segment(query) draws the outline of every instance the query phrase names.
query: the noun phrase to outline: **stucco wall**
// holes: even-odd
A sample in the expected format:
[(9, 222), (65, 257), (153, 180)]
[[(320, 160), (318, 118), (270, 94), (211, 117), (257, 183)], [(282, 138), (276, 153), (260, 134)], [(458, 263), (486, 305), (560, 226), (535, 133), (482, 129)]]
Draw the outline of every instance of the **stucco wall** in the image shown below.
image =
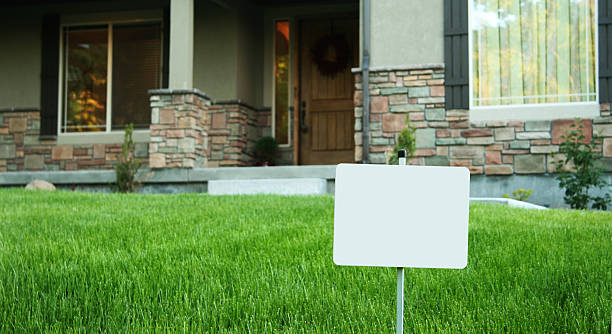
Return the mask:
[[(313, 15), (324, 13), (336, 13), (354, 10), (356, 4), (325, 4), (258, 8), (230, 2), (228, 6), (221, 6), (210, 1), (195, 1), (194, 39), (194, 87), (204, 91), (216, 100), (238, 99), (256, 107), (272, 106), (272, 37), (274, 19)], [(131, 1), (94, 3), (88, 2), (52, 5), (2, 7), (0, 11), (0, 42), (4, 46), (0, 55), (0, 109), (11, 108), (40, 108), (40, 76), (41, 60), (40, 29), (43, 13), (58, 12), (63, 15), (94, 15), (101, 17), (112, 12), (160, 8), (168, 4), (167, 0), (157, 1)]]
[(384, 67), (413, 64), (444, 63), (444, 48), (443, 33), (444, 25), (443, 0), (370, 0), (371, 4), (371, 67)]
[(197, 1), (195, 5), (194, 50), (194, 87), (205, 92), (215, 100), (223, 100), (238, 99), (246, 103), (256, 106), (261, 106), (261, 93), (258, 84), (261, 80), (262, 71), (260, 67), (262, 54), (261, 17), (256, 8), (243, 7), (231, 3), (225, 7), (206, 1)]
[(11, 10), (0, 10), (0, 44), (3, 48), (0, 52), (0, 109), (7, 108), (38, 108), (40, 104), (40, 87), (41, 55), (40, 39), (41, 15), (15, 15), (19, 11)]
[(194, 87), (204, 92), (214, 99), (229, 99), (236, 98), (236, 72), (235, 59), (237, 52), (236, 34), (237, 26), (236, 14), (229, 10), (207, 1), (195, 1), (194, 50)]
[(238, 29), (237, 28), (238, 35), (237, 48), (238, 52), (236, 61), (237, 63), (237, 98), (258, 108), (262, 106), (263, 102), (263, 97), (261, 89), (261, 82), (263, 74), (263, 70), (261, 64), (263, 57), (263, 32), (261, 9), (250, 8), (252, 9), (239, 12)]
[[(261, 57), (262, 51), (261, 38), (258, 34), (262, 26), (252, 17), (239, 13), (237, 9), (224, 8), (209, 1), (195, 1), (194, 39), (194, 86), (218, 100), (239, 99), (254, 105), (261, 104), (261, 100), (257, 96), (255, 87), (261, 80)], [(40, 108), (40, 82), (41, 58), (40, 32), (43, 13), (56, 11), (63, 15), (100, 18), (113, 17), (117, 11), (163, 8), (167, 1), (130, 1), (125, 4), (117, 3), (56, 5), (52, 6), (0, 7), (0, 42), (3, 47), (0, 53), (0, 108)]]
[(137, 0), (133, 1), (85, 2), (87, 1), (64, 4), (18, 6), (0, 6), (0, 72), (0, 109), (15, 108), (29, 108), (38, 109), (40, 105), (41, 43), (41, 27), (43, 15), (47, 13), (58, 13), (63, 16), (73, 16), (81, 14), (85, 17), (89, 17), (93, 15), (97, 17), (108, 17), (118, 12), (125, 14), (129, 12), (163, 8), (167, 4), (168, 0), (155, 0), (149, 1)]

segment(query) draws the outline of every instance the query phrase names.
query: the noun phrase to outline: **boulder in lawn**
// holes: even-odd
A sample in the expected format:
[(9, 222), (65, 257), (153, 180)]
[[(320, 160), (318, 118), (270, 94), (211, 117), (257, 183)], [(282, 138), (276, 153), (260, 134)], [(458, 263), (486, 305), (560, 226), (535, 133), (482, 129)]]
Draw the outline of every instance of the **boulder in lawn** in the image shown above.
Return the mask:
[(36, 179), (27, 184), (25, 188), (27, 190), (48, 190), (52, 191), (56, 190), (56, 188), (53, 184), (43, 180), (40, 180)]

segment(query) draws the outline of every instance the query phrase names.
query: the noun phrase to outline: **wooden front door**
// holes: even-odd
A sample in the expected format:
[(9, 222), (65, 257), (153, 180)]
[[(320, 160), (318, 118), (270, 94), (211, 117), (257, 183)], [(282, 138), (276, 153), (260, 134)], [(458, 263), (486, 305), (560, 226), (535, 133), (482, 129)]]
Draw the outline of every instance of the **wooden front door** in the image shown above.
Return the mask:
[[(353, 99), (354, 83), (351, 67), (357, 67), (358, 59), (358, 20), (352, 17), (332, 18), (300, 21), (300, 97), (298, 109), (300, 139), (299, 144), (299, 162), (304, 165), (331, 164), (354, 161), (354, 110)], [(338, 66), (338, 59), (347, 58), (346, 67)]]

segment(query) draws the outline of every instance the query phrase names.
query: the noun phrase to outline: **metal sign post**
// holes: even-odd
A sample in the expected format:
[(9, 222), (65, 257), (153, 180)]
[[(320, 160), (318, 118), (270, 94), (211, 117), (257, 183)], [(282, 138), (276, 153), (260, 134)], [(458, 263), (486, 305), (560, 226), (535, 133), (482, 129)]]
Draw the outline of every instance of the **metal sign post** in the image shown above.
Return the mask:
[[(403, 325), (404, 303), (404, 267), (397, 267), (397, 282), (396, 286), (397, 291), (396, 310), (396, 334), (403, 334)], [(398, 157), (399, 165), (406, 165), (406, 157), (407, 153), (406, 150), (398, 150)]]
[(469, 185), (469, 169), (462, 167), (421, 166), (407, 166), (407, 153), (402, 151), (398, 153), (399, 165), (341, 164), (337, 166), (335, 186), (333, 260), (335, 264), (345, 266), (372, 266), (397, 268), (397, 294), (396, 333), (403, 333), (404, 307), (404, 268), (424, 268), (461, 269), (466, 267), (468, 255)]
[(397, 267), (397, 304), (396, 309), (397, 307), (396, 314), (396, 334), (403, 334), (403, 329), (404, 295), (404, 267)]

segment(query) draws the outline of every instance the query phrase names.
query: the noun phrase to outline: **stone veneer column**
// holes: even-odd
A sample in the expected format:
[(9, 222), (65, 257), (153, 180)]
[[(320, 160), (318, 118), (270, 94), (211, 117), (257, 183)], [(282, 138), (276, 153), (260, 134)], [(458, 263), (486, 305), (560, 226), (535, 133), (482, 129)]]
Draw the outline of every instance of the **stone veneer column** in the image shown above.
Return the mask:
[(258, 138), (257, 133), (257, 117), (255, 108), (236, 100), (237, 101), (219, 101), (209, 107), (210, 126), (206, 130), (208, 136), (210, 141), (210, 155), (208, 159), (208, 167), (228, 167), (249, 166), (254, 164), (253, 152), (255, 142)]
[(150, 90), (151, 114), (149, 157), (149, 164), (151, 168), (187, 168), (206, 167), (208, 155), (207, 134), (205, 130), (208, 123), (208, 108), (210, 104), (210, 98), (203, 93), (196, 89), (183, 90), (162, 89), (158, 90)]
[(194, 38), (194, 0), (170, 0), (170, 37), (169, 60), (169, 87), (172, 89), (193, 89), (193, 60)]

